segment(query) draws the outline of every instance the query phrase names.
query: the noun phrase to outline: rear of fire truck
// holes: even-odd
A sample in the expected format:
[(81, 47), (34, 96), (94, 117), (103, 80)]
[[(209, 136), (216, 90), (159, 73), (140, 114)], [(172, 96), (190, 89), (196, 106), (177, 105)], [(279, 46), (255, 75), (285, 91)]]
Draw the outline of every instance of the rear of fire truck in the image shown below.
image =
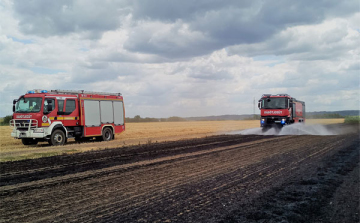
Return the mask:
[(261, 112), (261, 116), (260, 123), (261, 127), (265, 130), (273, 127), (277, 128), (281, 128), (286, 125), (298, 122), (305, 122), (305, 102), (299, 101), (287, 94), (280, 94), (274, 95), (268, 94), (264, 94), (258, 102), (258, 106)]

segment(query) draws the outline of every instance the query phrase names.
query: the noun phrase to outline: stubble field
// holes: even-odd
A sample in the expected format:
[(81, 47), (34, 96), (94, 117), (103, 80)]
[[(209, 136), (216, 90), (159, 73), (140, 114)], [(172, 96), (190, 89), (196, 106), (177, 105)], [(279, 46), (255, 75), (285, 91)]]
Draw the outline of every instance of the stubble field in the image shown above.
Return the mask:
[[(0, 162), (33, 158), (63, 154), (70, 154), (79, 152), (132, 145), (147, 144), (151, 143), (184, 139), (197, 138), (247, 129), (259, 127), (259, 120), (243, 120), (241, 121), (203, 121), (181, 122), (162, 122), (140, 123), (126, 123), (126, 131), (120, 134), (116, 134), (114, 141), (106, 142), (102, 142), (76, 143), (73, 139), (68, 140), (68, 144), (63, 146), (51, 147), (45, 141), (35, 146), (24, 146), (21, 142), (21, 140), (15, 139), (10, 136), (11, 128), (7, 126), (0, 126)], [(344, 119), (308, 119), (306, 125), (321, 124), (330, 124), (343, 123)]]
[[(319, 127), (326, 132), (337, 133), (329, 135), (267, 135), (221, 134), (193, 139), (170, 141), (171, 137), (160, 136), (168, 142), (154, 143), (146, 142), (149, 138), (135, 138), (135, 140), (144, 139), (145, 144), (121, 147), (120, 138), (113, 142), (76, 144), (68, 145), (75, 148), (101, 145), (110, 148), (102, 150), (10, 162), (3, 162), (0, 166), (0, 222), (207, 222), (325, 222), (329, 223), (346, 222), (359, 222), (359, 145), (359, 125), (333, 124)], [(37, 146), (30, 149), (57, 149), (57, 147)], [(174, 139), (178, 137), (196, 137), (196, 133), (187, 135), (173, 135)], [(185, 131), (180, 126), (187, 123), (167, 123), (178, 125), (178, 131)], [(238, 126), (225, 131), (240, 131)], [(313, 124), (306, 129), (316, 129)], [(216, 133), (204, 132), (198, 135)]]

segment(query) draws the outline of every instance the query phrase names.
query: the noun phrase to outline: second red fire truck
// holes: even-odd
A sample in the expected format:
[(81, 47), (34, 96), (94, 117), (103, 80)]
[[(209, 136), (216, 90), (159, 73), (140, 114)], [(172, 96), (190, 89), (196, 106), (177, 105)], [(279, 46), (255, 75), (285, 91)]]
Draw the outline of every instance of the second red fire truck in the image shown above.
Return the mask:
[(296, 123), (300, 123), (305, 122), (305, 102), (297, 100), (289, 95), (287, 94), (279, 94), (275, 95), (267, 94), (263, 94), (261, 98), (258, 103), (258, 106), (261, 112), (261, 116), (260, 123), (264, 130), (273, 127), (282, 127), (289, 124)]
[(100, 140), (108, 141), (113, 139), (115, 133), (120, 133), (125, 131), (125, 112), (123, 98), (120, 93), (114, 93), (62, 90), (29, 90), (26, 94), (21, 96), (13, 102), (13, 119), (9, 122), (13, 129), (11, 136), (22, 140), (23, 145), (32, 145), (36, 144), (40, 141), (47, 141), (52, 145), (62, 145), (66, 142), (68, 138), (73, 138), (76, 140), (82, 140), (91, 139), (95, 137)]

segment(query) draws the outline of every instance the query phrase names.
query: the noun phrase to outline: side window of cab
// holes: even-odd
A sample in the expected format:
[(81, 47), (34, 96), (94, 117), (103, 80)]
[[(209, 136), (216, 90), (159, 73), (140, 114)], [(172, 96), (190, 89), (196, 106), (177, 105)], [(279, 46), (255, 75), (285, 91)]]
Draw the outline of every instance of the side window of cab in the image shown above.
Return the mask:
[(58, 112), (64, 112), (64, 100), (59, 100), (57, 101), (58, 105)]
[(49, 114), (51, 111), (55, 110), (55, 99), (50, 99), (46, 98), (44, 101), (44, 106), (43, 113), (45, 114)]
[(66, 101), (65, 110), (66, 114), (70, 115), (76, 108), (76, 104), (74, 99), (67, 99)]

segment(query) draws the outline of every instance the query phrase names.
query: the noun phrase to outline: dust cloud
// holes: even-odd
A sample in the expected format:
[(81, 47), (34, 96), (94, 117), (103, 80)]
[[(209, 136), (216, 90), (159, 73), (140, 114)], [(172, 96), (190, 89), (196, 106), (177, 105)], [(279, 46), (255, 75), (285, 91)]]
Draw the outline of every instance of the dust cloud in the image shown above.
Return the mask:
[(263, 132), (262, 128), (256, 128), (248, 129), (240, 131), (234, 131), (227, 133), (230, 134), (253, 135), (335, 135), (339, 134), (339, 133), (333, 130), (328, 129), (326, 126), (317, 124), (315, 125), (307, 125), (299, 123), (295, 124), (294, 124), (286, 126), (280, 129), (273, 128), (266, 130), (268, 131)]

